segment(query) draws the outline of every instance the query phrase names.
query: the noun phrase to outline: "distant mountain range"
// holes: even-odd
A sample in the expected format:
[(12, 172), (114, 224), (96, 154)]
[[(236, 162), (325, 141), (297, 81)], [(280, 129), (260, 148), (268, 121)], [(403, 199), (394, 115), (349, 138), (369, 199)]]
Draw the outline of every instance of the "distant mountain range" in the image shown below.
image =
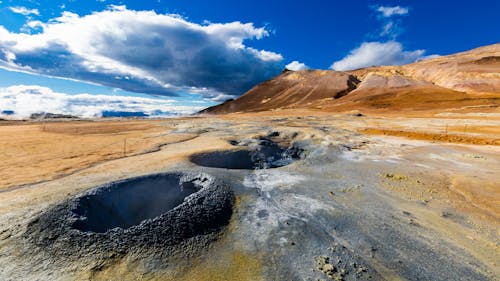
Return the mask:
[(274, 111), (290, 109), (312, 109), (336, 112), (359, 110), (366, 112), (396, 112), (400, 110), (407, 112), (432, 112), (477, 110), (479, 108), (485, 112), (498, 111), (500, 107), (500, 44), (495, 44), (452, 55), (439, 57), (401, 66), (388, 66), (372, 67), (343, 72), (330, 70), (311, 70), (295, 71), (285, 70), (279, 75), (254, 87), (240, 97), (206, 109), (199, 113), (220, 114), (243, 112)]
[[(136, 112), (122, 111), (103, 111), (101, 118), (139, 118), (148, 117), (151, 116), (141, 111)], [(62, 114), (47, 112), (42, 112), (38, 113), (34, 113), (30, 115), (29, 119), (34, 120), (60, 119), (79, 119), (80, 117), (74, 115), (66, 114)], [(15, 114), (15, 112), (11, 110), (5, 110), (0, 112), (1, 115), (10, 116)], [(1, 118), (0, 120), (5, 120), (7, 119)]]

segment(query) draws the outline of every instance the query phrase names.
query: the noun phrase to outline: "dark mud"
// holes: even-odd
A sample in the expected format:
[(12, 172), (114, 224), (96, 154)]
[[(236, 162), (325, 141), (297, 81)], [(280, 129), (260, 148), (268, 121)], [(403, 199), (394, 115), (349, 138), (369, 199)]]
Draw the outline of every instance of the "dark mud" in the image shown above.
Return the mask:
[(78, 207), (72, 211), (80, 218), (72, 224), (74, 228), (86, 232), (95, 232), (104, 233), (111, 229), (117, 227), (125, 229), (138, 224), (147, 219), (152, 219), (165, 213), (183, 203), (184, 199), (189, 195), (198, 191), (200, 186), (191, 181), (183, 182), (180, 175), (172, 174), (167, 175), (160, 175), (124, 181), (109, 185), (108, 187), (98, 189), (93, 192), (78, 199)]
[(197, 154), (191, 156), (190, 161), (197, 165), (206, 167), (232, 169), (248, 169), (246, 170), (276, 168), (285, 166), (304, 157), (304, 150), (294, 145), (287, 147), (282, 146), (266, 138), (260, 138), (257, 142), (251, 145), (245, 143), (241, 144), (236, 141), (230, 141), (231, 144), (243, 148), (242, 150), (217, 151)]
[(49, 253), (56, 258), (75, 257), (86, 257), (98, 260), (106, 257), (131, 253), (147, 253), (155, 252), (168, 257), (180, 245), (190, 244), (190, 249), (194, 251), (207, 245), (228, 224), (232, 214), (234, 195), (228, 186), (210, 176), (203, 174), (193, 174), (171, 173), (146, 176), (113, 183), (94, 189), (50, 209), (31, 222), (23, 236), (26, 242), (32, 245), (31, 249), (34, 253), (41, 252)]

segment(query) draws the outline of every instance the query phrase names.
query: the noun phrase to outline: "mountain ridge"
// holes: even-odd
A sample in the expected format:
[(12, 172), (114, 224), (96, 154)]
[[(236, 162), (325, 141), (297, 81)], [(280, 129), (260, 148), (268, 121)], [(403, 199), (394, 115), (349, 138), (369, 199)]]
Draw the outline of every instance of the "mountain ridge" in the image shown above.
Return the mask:
[(320, 70), (284, 71), (279, 75), (257, 85), (236, 99), (200, 111), (200, 113), (217, 114), (256, 112), (289, 109), (311, 109), (338, 112), (357, 110), (380, 112), (396, 111), (403, 109), (409, 111), (438, 111), (461, 110), (472, 107), (481, 107), (496, 111), (500, 106), (500, 43), (445, 56), (436, 57), (400, 66), (386, 66), (370, 67), (348, 71)]

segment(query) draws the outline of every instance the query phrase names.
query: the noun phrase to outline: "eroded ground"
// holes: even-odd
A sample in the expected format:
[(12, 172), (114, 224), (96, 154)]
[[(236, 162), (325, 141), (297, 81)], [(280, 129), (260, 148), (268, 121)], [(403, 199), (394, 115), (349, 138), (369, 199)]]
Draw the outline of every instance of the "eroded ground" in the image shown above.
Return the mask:
[[(156, 121), (134, 121), (9, 124), (0, 126), (0, 261), (0, 280), (111, 280), (159, 279), (164, 280), (487, 280), (495, 280), (499, 276), (500, 194), (500, 118), (494, 115), (415, 118), (320, 114), (312, 112), (285, 112), (269, 114), (176, 119)], [(33, 245), (25, 238), (28, 224), (53, 207), (97, 186), (118, 180), (144, 175), (171, 172), (203, 173), (214, 177), (231, 187), (235, 195), (234, 211), (228, 226), (210, 243), (185, 245), (167, 255), (153, 245), (151, 251), (133, 252), (95, 249), (100, 258), (93, 261), (80, 245), (71, 245), (65, 250), (82, 255), (80, 259), (65, 258), (65, 252), (57, 253)], [(242, 169), (213, 168), (193, 164), (189, 158), (196, 154), (224, 150), (235, 150), (263, 139), (300, 148), (303, 158), (270, 168)]]

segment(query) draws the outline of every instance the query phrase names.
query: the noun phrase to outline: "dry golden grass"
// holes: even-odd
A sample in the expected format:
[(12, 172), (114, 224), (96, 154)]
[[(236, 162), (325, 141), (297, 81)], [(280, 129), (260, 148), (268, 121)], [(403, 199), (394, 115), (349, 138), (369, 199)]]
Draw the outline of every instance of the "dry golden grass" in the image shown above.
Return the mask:
[(0, 156), (2, 160), (0, 164), (0, 189), (53, 179), (58, 176), (68, 174), (103, 161), (134, 155), (156, 149), (163, 144), (177, 141), (179, 136), (167, 135), (169, 128), (162, 126), (160, 121), (145, 120), (133, 121), (78, 122), (24, 123), (10, 123), (0, 127)]
[[(444, 142), (481, 145), (500, 145), (500, 138), (495, 138), (479, 137), (468, 135), (455, 134), (439, 133), (423, 132), (409, 131), (397, 130), (385, 129), (367, 128), (360, 131), (365, 134), (376, 135), (385, 135), (392, 136), (405, 137), (411, 139)], [(470, 130), (476, 130), (478, 129), (472, 128)]]

